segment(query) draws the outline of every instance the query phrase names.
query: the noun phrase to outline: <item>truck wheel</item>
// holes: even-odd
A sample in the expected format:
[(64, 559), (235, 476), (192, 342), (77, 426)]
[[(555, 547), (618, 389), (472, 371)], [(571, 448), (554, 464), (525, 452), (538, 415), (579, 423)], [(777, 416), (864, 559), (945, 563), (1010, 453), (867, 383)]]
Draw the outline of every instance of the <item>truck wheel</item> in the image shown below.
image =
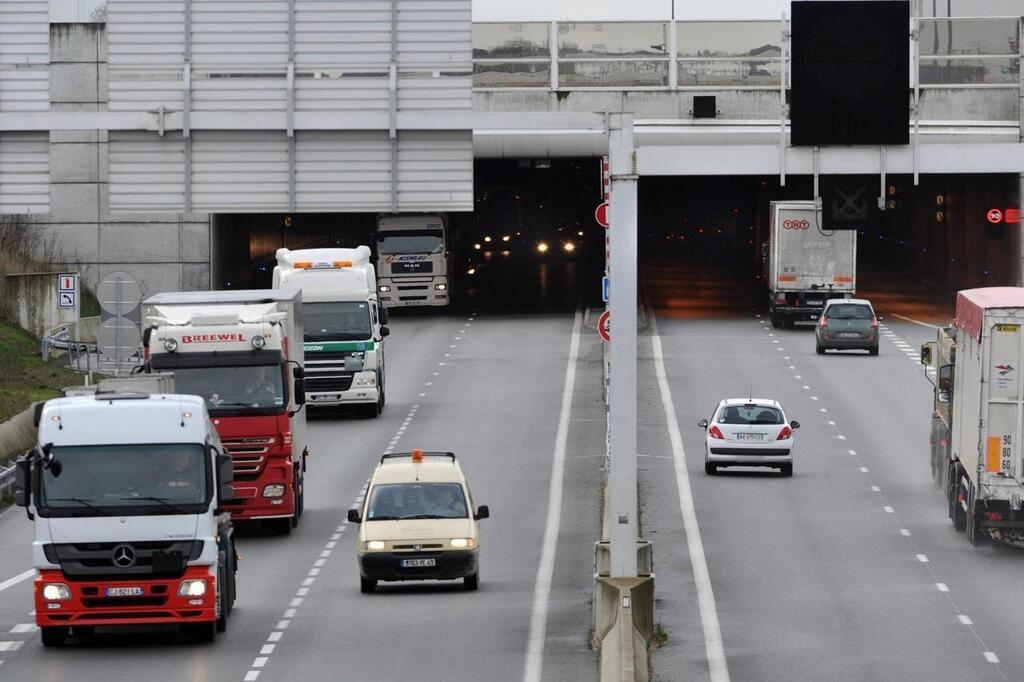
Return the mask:
[(292, 528), (296, 528), (299, 524), (299, 521), (302, 515), (304, 507), (304, 479), (299, 471), (297, 466), (293, 475), (293, 498), (295, 501), (295, 510), (291, 519)]
[(40, 627), (41, 640), (44, 647), (60, 647), (64, 645), (69, 634), (70, 628), (65, 626), (54, 626), (50, 627)]
[(208, 622), (188, 625), (188, 631), (192, 636), (196, 642), (203, 643), (210, 643), (214, 641), (218, 630), (217, 625), (217, 621), (212, 621)]
[(954, 481), (952, 485), (953, 489), (953, 501), (952, 517), (954, 528), (959, 532), (965, 531), (967, 527), (967, 512), (963, 507), (960, 497), (959, 475)]
[(218, 604), (219, 616), (215, 622), (216, 632), (224, 632), (227, 627), (228, 609), (227, 605), (228, 597), (228, 587), (226, 577), (226, 572), (223, 566), (218, 570), (216, 596)]
[(771, 324), (773, 328), (778, 329), (781, 325), (779, 316), (773, 309), (770, 313), (770, 318)]
[(363, 411), (365, 416), (369, 418), (375, 418), (379, 416), (381, 409), (379, 401), (375, 401), (374, 403), (367, 404), (363, 406)]
[(278, 519), (273, 519), (271, 522), (273, 526), (274, 530), (277, 535), (286, 536), (290, 535), (294, 526), (293, 525), (294, 516), (287, 516), (289, 517)]
[(977, 517), (977, 504), (976, 504), (974, 487), (972, 486), (968, 500), (968, 508), (965, 513), (965, 522), (967, 534), (967, 538), (971, 545), (976, 547), (983, 543), (984, 537), (980, 521)]
[(360, 588), (361, 592), (367, 594), (376, 592), (377, 580), (369, 578), (360, 577)]
[(951, 520), (954, 516), (955, 502), (955, 487), (958, 475), (958, 468), (956, 463), (950, 462), (947, 467), (947, 483), (946, 488), (948, 512), (948, 516)]

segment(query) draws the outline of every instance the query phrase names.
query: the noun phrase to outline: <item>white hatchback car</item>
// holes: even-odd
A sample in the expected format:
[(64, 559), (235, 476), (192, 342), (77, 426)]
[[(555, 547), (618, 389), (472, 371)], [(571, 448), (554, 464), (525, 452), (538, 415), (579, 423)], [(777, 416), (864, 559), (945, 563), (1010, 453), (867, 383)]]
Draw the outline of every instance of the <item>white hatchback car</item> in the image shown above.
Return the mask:
[(753, 466), (778, 468), (783, 476), (791, 476), (793, 469), (792, 451), (794, 442), (794, 432), (800, 425), (795, 421), (788, 421), (782, 407), (776, 400), (742, 398), (721, 400), (710, 419), (702, 419), (697, 425), (706, 430), (705, 449), (705, 470), (708, 475), (715, 475), (720, 467), (737, 466)]

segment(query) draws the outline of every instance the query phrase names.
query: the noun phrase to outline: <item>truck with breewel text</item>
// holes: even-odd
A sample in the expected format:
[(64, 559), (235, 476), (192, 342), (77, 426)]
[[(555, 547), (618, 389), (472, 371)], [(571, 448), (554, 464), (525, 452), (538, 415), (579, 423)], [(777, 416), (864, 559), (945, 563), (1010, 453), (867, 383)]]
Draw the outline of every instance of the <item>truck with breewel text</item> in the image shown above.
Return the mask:
[(442, 215), (383, 215), (378, 218), (376, 240), (380, 301), (389, 307), (420, 306), (445, 306), (449, 304), (454, 281), (453, 255), (455, 240), (446, 217)]
[(769, 313), (773, 327), (791, 327), (795, 322), (818, 320), (829, 298), (852, 298), (856, 290), (856, 230), (838, 230), (827, 232), (821, 229), (820, 212), (813, 201), (773, 201), (771, 209), (768, 241), (763, 245), (762, 255), (769, 296)]
[(177, 625), (200, 641), (211, 641), (224, 630), (235, 599), (237, 557), (231, 520), (224, 507), (232, 498), (232, 461), (224, 450), (201, 397), (189, 395), (101, 391), (96, 394), (52, 399), (37, 407), (38, 444), (17, 462), (15, 502), (34, 520), (33, 563), (38, 572), (34, 582), (34, 613), (44, 647), (62, 646), (69, 636), (86, 637), (104, 626)]
[[(957, 296), (953, 335), (948, 361), (939, 353), (936, 359), (941, 363), (936, 369), (937, 401), (948, 406), (951, 424), (950, 443), (944, 478), (949, 514), (956, 529), (964, 531), (973, 546), (987, 538), (1024, 547), (1024, 466), (1019, 445), (1022, 436), (1024, 395), (1019, 375), (1024, 359), (1024, 287), (994, 287), (959, 291)], [(922, 363), (933, 364), (930, 343), (922, 348)], [(941, 333), (937, 345), (942, 345)]]
[(178, 392), (202, 396), (226, 450), (233, 456), (235, 501), (227, 506), (236, 521), (261, 521), (274, 526), (279, 534), (287, 534), (298, 524), (304, 507), (304, 479), (308, 446), (305, 413), (302, 294), (292, 290), (240, 290), (226, 291), (161, 293), (143, 301), (144, 370), (174, 372)]
[(277, 250), (277, 264), (273, 272), (273, 289), (301, 289), (303, 300), (305, 376), (306, 399), (309, 406), (326, 407), (356, 405), (371, 417), (378, 417), (385, 405), (385, 338), (389, 335), (387, 310), (378, 300), (376, 278), (368, 246), (354, 248), (330, 248), (291, 250), (284, 248)]

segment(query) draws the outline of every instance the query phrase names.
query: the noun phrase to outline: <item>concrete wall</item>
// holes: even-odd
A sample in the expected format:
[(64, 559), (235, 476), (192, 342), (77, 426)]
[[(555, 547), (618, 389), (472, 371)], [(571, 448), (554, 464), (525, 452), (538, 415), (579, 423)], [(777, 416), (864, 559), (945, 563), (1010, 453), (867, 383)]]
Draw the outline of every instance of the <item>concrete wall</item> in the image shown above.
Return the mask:
[(61, 309), (58, 305), (58, 273), (48, 273), (7, 274), (4, 283), (4, 316), (37, 337), (41, 337), (58, 325), (77, 321), (79, 309)]
[[(92, 290), (101, 277), (112, 271), (127, 271), (142, 283), (144, 295), (169, 290), (202, 290), (210, 288), (210, 220), (207, 214), (110, 213), (108, 197), (107, 131), (52, 131), (50, 138), (51, 214), (33, 222), (48, 235), (56, 235), (63, 258), (81, 272), (84, 285)], [(107, 109), (107, 54), (105, 24), (96, 23), (52, 24), (50, 28), (50, 98), (52, 111), (73, 112), (103, 111)]]

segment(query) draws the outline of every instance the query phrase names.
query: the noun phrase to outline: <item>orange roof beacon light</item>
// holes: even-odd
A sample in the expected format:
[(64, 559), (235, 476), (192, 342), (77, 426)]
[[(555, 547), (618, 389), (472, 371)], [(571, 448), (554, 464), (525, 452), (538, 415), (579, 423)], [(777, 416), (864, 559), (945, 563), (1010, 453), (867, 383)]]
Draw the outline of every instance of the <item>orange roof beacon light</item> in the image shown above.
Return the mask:
[(423, 453), (422, 449), (417, 448), (412, 450), (411, 457), (411, 461), (414, 463), (421, 463), (423, 460)]
[(311, 269), (312, 263), (308, 261), (295, 262), (293, 267), (296, 269)]
[(352, 261), (348, 260), (340, 260), (333, 262), (334, 267), (339, 268), (345, 268), (352, 267)]

